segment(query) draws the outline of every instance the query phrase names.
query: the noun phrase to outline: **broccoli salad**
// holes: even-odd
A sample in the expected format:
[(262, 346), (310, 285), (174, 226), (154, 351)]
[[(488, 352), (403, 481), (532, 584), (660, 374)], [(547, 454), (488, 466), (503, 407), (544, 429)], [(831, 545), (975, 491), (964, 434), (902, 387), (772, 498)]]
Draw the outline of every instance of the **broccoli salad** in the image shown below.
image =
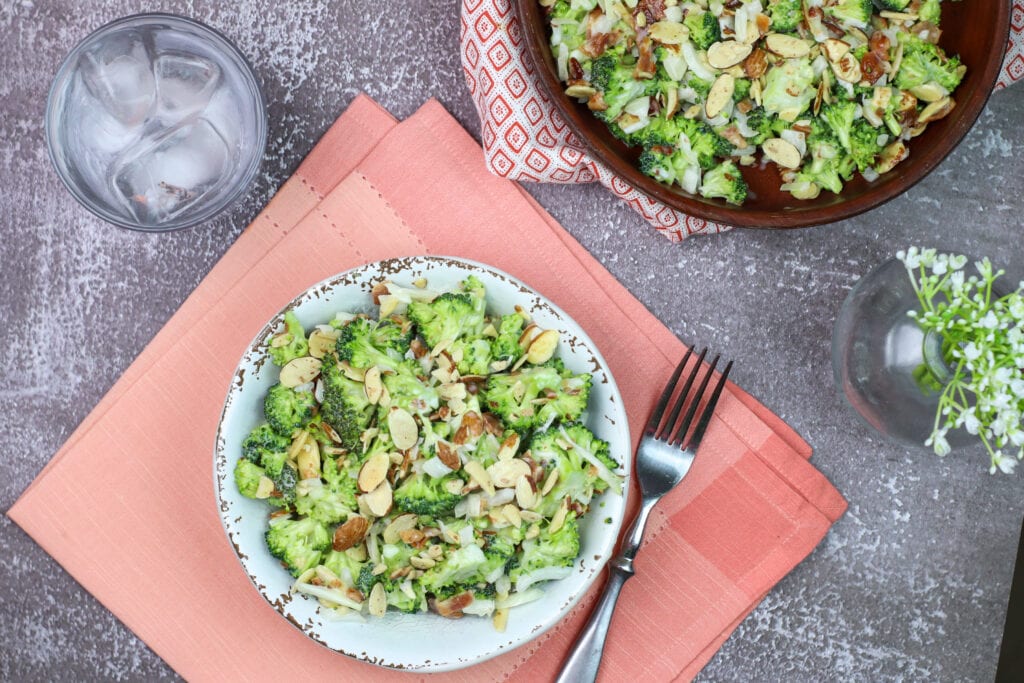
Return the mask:
[(829, 0), (696, 0), (542, 0), (551, 26), (551, 46), (567, 95), (583, 102), (620, 140), (643, 149), (638, 162), (641, 172), (687, 192), (740, 205), (749, 195), (741, 168), (755, 165), (757, 152), (776, 165), (783, 181), (781, 188), (797, 199), (814, 199), (824, 190), (838, 194), (857, 171), (872, 182), (908, 156), (907, 140), (921, 134), (929, 123), (947, 116), (956, 105), (951, 95), (962, 79), (967, 68), (939, 47), (940, 0), (874, 0)]
[(541, 583), (567, 577), (580, 550), (580, 521), (596, 495), (608, 490), (622, 492), (622, 477), (607, 445), (582, 424), (591, 386), (591, 375), (572, 373), (557, 356), (559, 331), (540, 328), (520, 306), (505, 315), (489, 314), (483, 284), (471, 275), (451, 291), (432, 291), (422, 278), (406, 288), (387, 280), (372, 289), (378, 316), (343, 313), (307, 333), (292, 311), (285, 314), (283, 328), (267, 341), (270, 360), (280, 368), (279, 382), (265, 394), (264, 421), (245, 438), (233, 477), (240, 492), (270, 505), (266, 542), (271, 553), (296, 577), (293, 590), (316, 598), (335, 617), (361, 619), (364, 615), (383, 616), (389, 607), (406, 612), (431, 611), (446, 617), (491, 616), (496, 629), (504, 630), (509, 608), (542, 598)]

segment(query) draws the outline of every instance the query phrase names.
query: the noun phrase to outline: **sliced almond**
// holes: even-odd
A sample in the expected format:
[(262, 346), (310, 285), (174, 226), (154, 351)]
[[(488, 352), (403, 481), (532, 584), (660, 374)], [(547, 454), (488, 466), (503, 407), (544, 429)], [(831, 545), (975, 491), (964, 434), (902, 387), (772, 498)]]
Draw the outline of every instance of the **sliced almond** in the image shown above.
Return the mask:
[(305, 440), (297, 456), (297, 467), (300, 479), (308, 479), (319, 478), (321, 475), (321, 458), (318, 444), (314, 439), (310, 438)]
[(410, 557), (410, 565), (419, 569), (429, 569), (436, 565), (435, 560), (428, 558), (424, 558), (417, 556)]
[(494, 487), (499, 488), (512, 488), (516, 486), (519, 479), (523, 477), (529, 477), (531, 471), (529, 465), (523, 460), (514, 458), (514, 459), (503, 461), (498, 461), (491, 465), (487, 470)]
[(522, 331), (517, 344), (522, 348), (527, 348), (534, 338), (542, 332), (536, 324), (531, 323)]
[(837, 62), (851, 51), (851, 46), (844, 41), (832, 38), (829, 38), (822, 43), (822, 48), (827, 59), (831, 62)]
[(495, 631), (502, 633), (506, 630), (509, 613), (509, 608), (500, 608), (495, 610), (492, 619), (492, 624)]
[(583, 98), (588, 99), (597, 92), (593, 87), (581, 84), (570, 85), (565, 91), (565, 94), (570, 97), (577, 98)]
[(364, 378), (365, 373), (364, 369), (354, 368), (346, 361), (342, 361), (340, 364), (343, 374), (348, 378), (354, 381), (362, 382)]
[(467, 390), (464, 382), (454, 382), (438, 385), (437, 390), (438, 396), (442, 399), (446, 400), (457, 399), (464, 399), (467, 395)]
[(380, 320), (384, 320), (393, 314), (397, 309), (401, 301), (398, 297), (389, 294), (379, 296), (380, 305), (378, 316)]
[(905, 144), (901, 141), (897, 140), (884, 148), (881, 152), (877, 163), (875, 169), (879, 174), (883, 174), (893, 169), (896, 165), (907, 157), (909, 153)]
[(800, 58), (808, 55), (810, 51), (810, 45), (804, 40), (788, 35), (777, 33), (770, 33), (765, 38), (765, 47), (773, 53), (787, 59), (796, 58)]
[(387, 595), (382, 582), (376, 582), (371, 590), (368, 602), (368, 607), (370, 615), (378, 617), (383, 617), (387, 609)]
[(886, 10), (880, 12), (880, 16), (893, 22), (915, 21), (919, 18), (917, 14), (899, 12)]
[(369, 527), (369, 522), (365, 517), (359, 516), (352, 516), (335, 530), (333, 541), (333, 549), (340, 552), (349, 550), (356, 546), (362, 542)]
[(530, 527), (525, 534), (524, 538), (528, 540), (539, 536), (540, 532), (540, 527), (538, 523), (533, 523)]
[(514, 432), (503, 441), (496, 458), (500, 461), (509, 460), (515, 456), (520, 444), (520, 436)]
[(689, 30), (681, 23), (666, 21), (660, 21), (651, 25), (649, 29), (649, 34), (652, 39), (664, 45), (678, 45), (683, 43), (689, 36)]
[(392, 544), (398, 543), (401, 539), (400, 532), (413, 529), (418, 524), (418, 518), (416, 514), (403, 514), (396, 517), (387, 525), (383, 531), (382, 536), (385, 543)]
[(462, 467), (460, 458), (457, 452), (447, 443), (443, 441), (438, 441), (436, 447), (436, 452), (438, 457), (445, 466), (453, 470), (458, 470)]
[(502, 507), (502, 513), (512, 526), (517, 527), (521, 526), (522, 522), (519, 509), (513, 504), (509, 503)]
[(949, 93), (946, 89), (934, 82), (930, 82), (910, 89), (911, 93), (920, 100), (927, 102), (938, 102), (947, 97)]
[(558, 344), (560, 335), (558, 331), (549, 329), (541, 333), (532, 340), (527, 351), (527, 361), (533, 364), (540, 364), (545, 362), (553, 356)]
[(541, 514), (534, 511), (525, 509), (520, 509), (520, 515), (523, 520), (530, 523), (542, 521), (543, 517)]
[(717, 69), (725, 69), (740, 63), (748, 57), (752, 50), (752, 46), (732, 40), (713, 43), (707, 50), (707, 58), (709, 65)]
[(388, 414), (387, 418), (389, 431), (393, 442), (396, 448), (400, 450), (407, 450), (411, 448), (416, 444), (419, 435), (418, 426), (411, 414), (407, 411), (401, 408), (393, 408)]
[(732, 97), (735, 86), (735, 78), (729, 74), (721, 74), (712, 86), (709, 92), (705, 105), (705, 112), (708, 118), (715, 118), (725, 107)]
[(360, 469), (357, 482), (360, 490), (364, 492), (372, 492), (385, 480), (391, 463), (389, 454), (385, 452), (379, 452), (370, 456)]
[(275, 484), (269, 477), (261, 476), (259, 480), (255, 494), (255, 498), (260, 499), (266, 499), (270, 497), (275, 488)]
[(831, 67), (837, 78), (846, 82), (853, 83), (859, 83), (862, 77), (862, 71), (860, 67), (860, 63), (852, 53), (848, 53), (837, 61), (831, 61)]
[(311, 382), (320, 374), (322, 362), (318, 359), (311, 356), (303, 356), (305, 357), (295, 358), (282, 367), (279, 378), (280, 383), (284, 386), (292, 388)]
[(568, 513), (568, 509), (564, 500), (559, 508), (553, 516), (548, 529), (549, 533), (553, 534), (560, 530), (564, 524)]
[(426, 537), (425, 533), (422, 530), (413, 528), (413, 529), (402, 530), (399, 534), (400, 540), (406, 544), (415, 546), (421, 544)]
[(312, 357), (321, 359), (329, 353), (334, 350), (338, 336), (336, 332), (332, 333), (319, 329), (315, 329), (310, 335), (308, 340), (309, 348), (309, 352)]
[(361, 498), (370, 512), (376, 517), (382, 517), (386, 515), (390, 512), (393, 501), (393, 491), (388, 481), (384, 480), (372, 491), (361, 496)]
[(383, 392), (383, 386), (380, 369), (375, 366), (367, 369), (364, 375), (364, 392), (369, 402), (374, 405), (378, 404)]
[(952, 98), (946, 97), (938, 101), (928, 104), (920, 113), (917, 119), (917, 124), (925, 124), (943, 118), (949, 114), (955, 106), (955, 102)]
[(495, 487), (491, 477), (479, 462), (470, 459), (464, 466), (466, 473), (470, 475), (472, 481), (479, 485), (488, 495), (494, 495), (495, 491)]
[(452, 439), (452, 443), (458, 445), (466, 444), (482, 435), (484, 430), (484, 423), (482, 418), (474, 411), (468, 411), (461, 418), (460, 425)]
[[(460, 494), (465, 484), (461, 479), (452, 479), (444, 481), (444, 487), (447, 492), (453, 494)], [(461, 461), (457, 467), (461, 468)], [(459, 468), (451, 468), (455, 470)]]
[(520, 508), (524, 511), (532, 508), (536, 501), (536, 495), (530, 481), (527, 477), (521, 477), (517, 482), (515, 488), (516, 496), (516, 500)]
[(765, 141), (762, 145), (763, 152), (768, 159), (785, 168), (795, 169), (799, 167), (801, 162), (801, 155), (795, 146), (791, 143), (785, 140), (778, 138), (772, 138)]
[(546, 496), (555, 486), (558, 480), (558, 469), (552, 469), (552, 470), (546, 479), (541, 489), (541, 497)]

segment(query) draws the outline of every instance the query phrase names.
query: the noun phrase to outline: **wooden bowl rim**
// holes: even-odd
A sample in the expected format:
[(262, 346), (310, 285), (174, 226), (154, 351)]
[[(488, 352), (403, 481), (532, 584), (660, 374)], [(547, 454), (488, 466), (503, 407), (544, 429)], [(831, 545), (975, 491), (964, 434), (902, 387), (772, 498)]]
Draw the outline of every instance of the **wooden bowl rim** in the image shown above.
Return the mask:
[(938, 166), (959, 144), (976, 122), (992, 93), (1001, 70), (1010, 30), (1010, 5), (996, 0), (997, 14), (992, 23), (997, 40), (992, 40), (986, 54), (987, 61), (980, 75), (980, 83), (985, 87), (958, 107), (965, 111), (939, 143), (915, 158), (910, 173), (900, 173), (890, 182), (872, 187), (855, 197), (826, 206), (779, 210), (749, 209), (708, 202), (686, 196), (644, 175), (631, 162), (593, 142), (582, 121), (583, 111), (565, 95), (560, 80), (547, 64), (549, 50), (546, 24), (538, 31), (531, 26), (529, 5), (536, 7), (535, 16), (541, 17), (538, 0), (512, 0), (513, 15), (519, 22), (526, 49), (527, 67), (534, 70), (546, 96), (591, 157), (625, 180), (638, 191), (663, 204), (691, 216), (727, 226), (760, 229), (792, 229), (823, 225), (851, 218), (881, 205), (912, 188)]

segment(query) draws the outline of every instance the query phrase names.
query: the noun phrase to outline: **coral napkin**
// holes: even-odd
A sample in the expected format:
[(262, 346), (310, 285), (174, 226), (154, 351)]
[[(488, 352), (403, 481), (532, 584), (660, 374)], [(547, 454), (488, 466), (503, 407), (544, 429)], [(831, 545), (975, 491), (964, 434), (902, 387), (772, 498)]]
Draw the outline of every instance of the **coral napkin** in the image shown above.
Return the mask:
[[(567, 310), (597, 341), (620, 384), (635, 438), (661, 387), (683, 350), (683, 345), (517, 186), (482, 172), (479, 147), (438, 104), (432, 101), (401, 125), (364, 96), (353, 103), (298, 170), (8, 513), (81, 583), (187, 679), (271, 680), (328, 675), (345, 679), (413, 680), (412, 674), (384, 670), (341, 657), (311, 642), (274, 612), (250, 586), (220, 528), (209, 479), (212, 444), (222, 401), (236, 362), (256, 329), (297, 293), (322, 278), (370, 260), (419, 253), (454, 254), (489, 262), (533, 284)], [(660, 505), (638, 562), (638, 577), (626, 587), (601, 673), (605, 680), (690, 678), (706, 663), (740, 620), (778, 580), (809, 553), (846, 508), (843, 498), (807, 461), (811, 450), (788, 426), (731, 384), (707, 434), (701, 456), (684, 484)], [(585, 617), (595, 589), (560, 626), (536, 642), (475, 667), (447, 675), (453, 681), (551, 678)]]
[[(731, 228), (676, 211), (644, 195), (585, 153), (582, 145), (544, 94), (524, 55), (520, 26), (511, 8), (511, 0), (462, 0), (460, 41), (462, 63), (466, 79), (481, 121), (481, 134), (488, 168), (497, 175), (514, 180), (561, 183), (599, 182), (628, 204), (671, 241), (679, 241), (691, 235), (723, 232)], [(1024, 0), (1013, 0), (1010, 37), (996, 89), (1001, 89), (1024, 78)]]

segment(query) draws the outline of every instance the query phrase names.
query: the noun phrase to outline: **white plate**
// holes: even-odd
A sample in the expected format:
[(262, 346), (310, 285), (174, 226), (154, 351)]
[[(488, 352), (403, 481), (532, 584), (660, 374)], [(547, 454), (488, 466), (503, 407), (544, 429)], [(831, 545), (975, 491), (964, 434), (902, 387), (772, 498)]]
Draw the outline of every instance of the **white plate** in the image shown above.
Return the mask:
[(541, 635), (567, 614), (596, 579), (607, 560), (611, 557), (623, 518), (631, 462), (628, 424), (621, 396), (603, 358), (585, 332), (559, 308), (521, 282), (489, 266), (448, 257), (424, 256), (386, 260), (360, 267), (316, 284), (288, 305), (307, 329), (331, 320), (338, 311), (372, 312), (370, 293), (373, 284), (387, 278), (407, 286), (418, 277), (427, 277), (431, 289), (449, 288), (473, 274), (486, 286), (489, 313), (509, 314), (517, 303), (532, 314), (540, 327), (560, 330), (561, 338), (558, 355), (573, 372), (590, 372), (594, 379), (585, 423), (596, 435), (610, 443), (610, 451), (628, 480), (622, 496), (608, 491), (593, 501), (590, 512), (581, 520), (581, 554), (570, 577), (546, 584), (544, 599), (511, 609), (505, 633), (495, 631), (489, 618), (468, 616), (453, 621), (430, 613), (408, 614), (389, 611), (383, 619), (368, 618), (365, 623), (331, 621), (313, 598), (288, 594), (293, 578), (267, 550), (264, 539), (269, 509), (265, 503), (243, 497), (234, 485), (233, 472), (244, 438), (262, 419), (263, 396), (277, 380), (279, 369), (267, 360), (265, 342), (282, 320), (283, 310), (261, 330), (240, 361), (228, 393), (217, 434), (214, 457), (214, 481), (223, 525), (246, 573), (264, 598), (281, 614), (312, 639), (333, 650), (371, 664), (417, 671), (444, 671), (464, 667), (504, 653)]

